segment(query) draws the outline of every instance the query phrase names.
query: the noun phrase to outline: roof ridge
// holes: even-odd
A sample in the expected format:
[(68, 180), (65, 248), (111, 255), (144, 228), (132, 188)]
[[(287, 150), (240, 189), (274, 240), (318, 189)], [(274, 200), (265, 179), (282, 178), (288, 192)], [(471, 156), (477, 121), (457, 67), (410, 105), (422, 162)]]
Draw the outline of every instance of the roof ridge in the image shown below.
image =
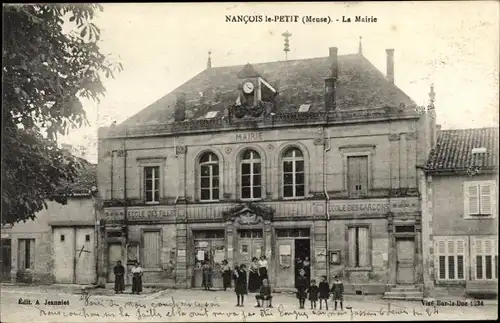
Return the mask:
[(500, 129), (499, 127), (490, 126), (486, 126), (484, 127), (468, 128), (450, 129), (441, 129), (440, 132), (444, 132), (461, 131), (465, 131), (478, 130), (489, 129), (491, 130), (498, 129), (496, 130)]
[[(244, 64), (227, 65), (214, 67), (210, 68), (213, 70), (214, 69), (227, 68), (231, 67), (233, 68), (242, 66), (242, 67), (248, 64), (251, 64), (252, 66), (257, 65), (263, 64), (282, 63), (289, 63), (298, 61), (302, 61), (318, 59), (327, 59), (330, 57), (328, 56), (322, 56), (320, 57), (300, 58), (295, 59), (283, 60), (272, 61), (260, 62), (256, 62), (252, 63), (248, 62)], [(346, 57), (351, 56), (353, 57), (358, 56), (360, 55), (356, 53), (352, 53), (350, 54), (338, 55), (338, 57)]]

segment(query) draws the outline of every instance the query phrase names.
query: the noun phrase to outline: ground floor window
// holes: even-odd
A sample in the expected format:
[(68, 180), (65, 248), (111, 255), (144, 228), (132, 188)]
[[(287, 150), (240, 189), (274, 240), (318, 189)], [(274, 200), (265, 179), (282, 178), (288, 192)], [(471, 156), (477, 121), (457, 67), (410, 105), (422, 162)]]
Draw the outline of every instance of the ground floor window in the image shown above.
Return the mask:
[(370, 237), (369, 232), (369, 227), (363, 226), (355, 226), (353, 227), (348, 227), (348, 266), (353, 268), (358, 267), (370, 267), (370, 246), (369, 241)]
[(35, 239), (18, 239), (18, 268), (21, 270), (32, 269), (34, 265), (35, 247)]
[(472, 251), (474, 252), (473, 257), (475, 264), (474, 273), (475, 271), (475, 280), (489, 280), (498, 279), (498, 264), (497, 260), (498, 256), (498, 253), (496, 249), (497, 243), (496, 239), (486, 238), (472, 237), (473, 242), (473, 246)]
[(438, 280), (465, 280), (466, 241), (464, 239), (448, 238), (444, 238), (436, 241), (436, 267)]

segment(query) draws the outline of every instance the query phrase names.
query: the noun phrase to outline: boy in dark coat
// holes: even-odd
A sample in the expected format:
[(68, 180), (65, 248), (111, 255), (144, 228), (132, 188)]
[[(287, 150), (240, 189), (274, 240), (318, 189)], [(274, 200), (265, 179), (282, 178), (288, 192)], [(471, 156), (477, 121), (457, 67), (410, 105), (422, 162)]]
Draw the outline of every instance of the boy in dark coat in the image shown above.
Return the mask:
[(268, 307), (270, 308), (274, 307), (272, 305), (272, 300), (271, 289), (270, 287), (267, 279), (263, 279), (259, 294), (258, 293), (255, 297), (257, 301), (257, 306), (255, 307), (261, 307), (259, 300), (263, 300), (263, 307), (264, 305), (264, 301), (269, 301), (269, 303)]
[(307, 296), (308, 281), (306, 277), (305, 276), (305, 271), (302, 269), (299, 270), (299, 275), (297, 278), (296, 283), (297, 293), (297, 297), (299, 300), (299, 308), (304, 310), (304, 306), (305, 300)]
[(309, 294), (309, 299), (311, 307), (311, 309), (316, 309), (316, 304), (318, 297), (319, 289), (317, 285), (316, 286), (316, 281), (313, 279), (308, 289), (307, 290), (308, 296)]
[(234, 272), (233, 273), (233, 277), (235, 281), (235, 292), (237, 296), (237, 307), (243, 307), (244, 299), (244, 295), (247, 294), (247, 276), (246, 267), (243, 263), (238, 268), (237, 265)]
[(327, 277), (326, 276), (322, 276), (321, 281), (319, 285), (319, 297), (320, 311), (322, 308), (322, 304), (324, 301), (325, 305), (325, 309), (328, 310), (328, 302), (330, 291), (330, 287), (327, 281)]
[(335, 276), (335, 280), (332, 286), (331, 292), (332, 292), (335, 308), (333, 309), (337, 310), (337, 301), (340, 301), (340, 309), (343, 310), (343, 297), (344, 287), (342, 282), (338, 276)]

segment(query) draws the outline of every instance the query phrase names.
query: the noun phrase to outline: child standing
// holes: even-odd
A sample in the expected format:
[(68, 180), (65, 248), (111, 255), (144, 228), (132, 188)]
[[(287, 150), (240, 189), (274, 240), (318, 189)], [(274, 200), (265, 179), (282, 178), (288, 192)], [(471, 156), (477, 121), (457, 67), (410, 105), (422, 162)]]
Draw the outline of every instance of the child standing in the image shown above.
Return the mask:
[(257, 301), (257, 306), (255, 307), (261, 307), (259, 300), (263, 300), (262, 301), (264, 307), (264, 301), (269, 301), (269, 303), (268, 307), (270, 308), (274, 307), (272, 305), (272, 300), (271, 289), (270, 287), (267, 279), (263, 279), (262, 284), (260, 288), (260, 293), (257, 295), (255, 297)]
[(322, 308), (322, 304), (324, 301), (325, 305), (325, 309), (328, 310), (328, 302), (330, 291), (330, 287), (327, 281), (327, 277), (326, 276), (322, 276), (321, 281), (319, 284), (319, 301), (320, 311)]
[(316, 309), (316, 305), (318, 297), (319, 289), (317, 285), (316, 284), (316, 280), (313, 279), (307, 291), (309, 295), (309, 302), (310, 300), (311, 309)]
[(308, 282), (307, 278), (305, 276), (305, 271), (302, 269), (299, 270), (299, 275), (297, 278), (296, 283), (297, 293), (297, 297), (299, 300), (299, 307), (300, 309), (304, 309), (304, 305), (307, 294)]
[(237, 296), (237, 307), (243, 307), (244, 299), (244, 295), (247, 294), (247, 277), (246, 266), (243, 264), (241, 264), (240, 267), (236, 267), (234, 272), (233, 275), (235, 282), (235, 292)]
[(340, 301), (340, 309), (343, 310), (343, 295), (344, 289), (343, 284), (339, 277), (335, 275), (335, 280), (333, 284), (331, 289), (333, 297), (335, 308), (333, 309), (337, 310), (337, 301)]

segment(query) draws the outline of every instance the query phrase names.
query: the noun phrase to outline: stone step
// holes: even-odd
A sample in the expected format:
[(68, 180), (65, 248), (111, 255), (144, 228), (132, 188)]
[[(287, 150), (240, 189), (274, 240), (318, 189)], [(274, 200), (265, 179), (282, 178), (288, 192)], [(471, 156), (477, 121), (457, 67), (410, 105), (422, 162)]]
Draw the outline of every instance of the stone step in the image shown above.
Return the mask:
[(392, 292), (388, 292), (384, 293), (383, 299), (405, 300), (422, 300), (423, 298), (423, 293), (419, 291), (410, 291), (400, 292), (390, 291)]

